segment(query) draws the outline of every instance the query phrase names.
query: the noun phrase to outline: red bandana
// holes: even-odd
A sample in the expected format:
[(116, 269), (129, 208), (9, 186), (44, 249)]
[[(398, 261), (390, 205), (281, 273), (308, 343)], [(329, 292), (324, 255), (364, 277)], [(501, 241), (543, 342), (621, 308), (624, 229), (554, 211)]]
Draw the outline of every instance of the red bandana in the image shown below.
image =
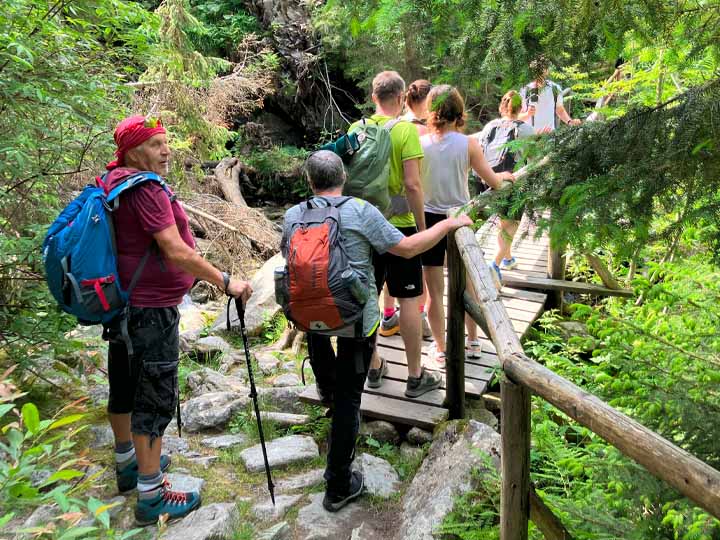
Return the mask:
[(124, 164), (125, 154), (130, 150), (138, 146), (156, 134), (163, 134), (167, 132), (158, 118), (147, 118), (144, 116), (136, 115), (127, 118), (120, 122), (116, 128), (114, 134), (114, 138), (117, 148), (115, 154), (118, 158), (105, 166), (109, 171)]

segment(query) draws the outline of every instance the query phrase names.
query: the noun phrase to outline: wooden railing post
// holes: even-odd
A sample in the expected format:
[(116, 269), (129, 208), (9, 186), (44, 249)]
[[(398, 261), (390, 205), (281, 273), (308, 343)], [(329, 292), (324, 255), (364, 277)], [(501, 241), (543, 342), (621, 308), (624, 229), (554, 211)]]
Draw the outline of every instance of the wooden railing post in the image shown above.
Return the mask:
[(502, 465), (501, 506), (500, 517), (501, 521), (500, 536), (501, 540), (528, 540), (528, 523), (530, 512), (530, 485), (529, 476), (530, 454), (530, 392), (525, 386), (515, 384), (505, 377), (501, 383), (501, 391), (502, 407), (501, 411)]
[[(548, 249), (547, 271), (548, 277), (552, 279), (563, 280), (565, 279), (566, 260), (564, 255), (565, 245), (554, 246), (552, 240)], [(547, 306), (551, 309), (559, 309), (562, 313), (563, 305), (563, 290), (549, 291), (547, 302)]]
[(464, 386), (465, 376), (465, 337), (464, 320), (465, 312), (463, 295), (466, 287), (466, 276), (464, 266), (453, 234), (447, 236), (448, 294), (448, 314), (446, 334), (446, 392), (445, 405), (449, 410), (449, 419), (459, 419), (465, 417), (465, 390)]

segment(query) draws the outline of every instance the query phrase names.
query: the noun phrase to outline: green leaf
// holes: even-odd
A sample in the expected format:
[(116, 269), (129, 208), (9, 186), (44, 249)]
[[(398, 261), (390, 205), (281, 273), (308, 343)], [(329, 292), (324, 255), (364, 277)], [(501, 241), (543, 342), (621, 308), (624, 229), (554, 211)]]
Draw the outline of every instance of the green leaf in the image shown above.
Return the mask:
[[(1, 418), (6, 414), (13, 409), (15, 405), (13, 404), (0, 404), (0, 418)], [(1, 154), (2, 150), (0, 150)]]
[(36, 433), (39, 427), (40, 419), (38, 410), (36, 406), (32, 403), (26, 403), (22, 408), (22, 414), (23, 422), (25, 426), (30, 433)]
[(71, 480), (77, 478), (82, 477), (86, 474), (84, 472), (70, 469), (62, 470), (53, 473), (47, 480), (40, 485), (45, 486), (50, 485), (58, 481), (64, 481)]
[(61, 418), (55, 421), (49, 426), (48, 430), (53, 430), (76, 422), (83, 418), (86, 414), (76, 414), (72, 415), (69, 415)]
[(2, 530), (3, 526), (9, 522), (15, 515), (15, 513), (13, 512), (9, 512), (0, 518), (0, 530)]
[(92, 527), (88, 526), (86, 527), (82, 527), (74, 528), (70, 529), (60, 536), (57, 540), (69, 540), (81, 537), (88, 534), (99, 530), (99, 527)]

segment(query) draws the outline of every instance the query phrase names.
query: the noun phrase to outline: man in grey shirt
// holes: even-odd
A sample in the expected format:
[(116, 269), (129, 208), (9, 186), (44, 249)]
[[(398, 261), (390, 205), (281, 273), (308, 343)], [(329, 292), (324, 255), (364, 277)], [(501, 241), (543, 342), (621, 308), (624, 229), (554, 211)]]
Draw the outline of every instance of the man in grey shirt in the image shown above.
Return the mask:
[[(343, 244), (351, 265), (368, 287), (369, 298), (364, 307), (363, 322), (363, 338), (338, 337), (336, 354), (332, 348), (329, 336), (310, 333), (308, 339), (310, 361), (322, 401), (333, 409), (327, 464), (325, 473), (326, 489), (323, 505), (329, 512), (337, 511), (361, 494), (364, 486), (362, 475), (359, 471), (350, 472), (359, 425), (359, 411), (362, 392), (372, 356), (375, 349), (376, 331), (380, 321), (380, 315), (372, 263), (372, 250), (382, 253), (388, 252), (408, 259), (432, 247), (450, 232), (473, 222), (466, 216), (443, 220), (431, 228), (407, 237), (390, 224), (374, 206), (360, 199), (353, 199), (340, 206), (340, 232)], [(312, 205), (323, 206), (341, 198), (346, 176), (342, 161), (336, 154), (328, 151), (317, 151), (310, 156), (305, 165), (306, 176), (314, 195), (311, 199)], [(406, 395), (416, 397), (439, 386), (440, 380), (419, 365), (409, 365)], [(301, 204), (287, 210), (284, 227), (285, 231), (300, 219), (302, 211)], [(281, 250), (286, 256), (288, 247), (284, 241)], [(361, 369), (355, 360), (362, 357)]]

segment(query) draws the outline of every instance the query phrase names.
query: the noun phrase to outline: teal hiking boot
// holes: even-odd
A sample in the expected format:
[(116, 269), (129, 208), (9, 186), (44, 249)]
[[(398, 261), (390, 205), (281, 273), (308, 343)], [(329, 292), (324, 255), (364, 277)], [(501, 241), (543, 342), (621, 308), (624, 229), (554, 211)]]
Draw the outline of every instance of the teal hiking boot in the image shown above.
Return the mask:
[(145, 526), (155, 524), (162, 514), (167, 514), (169, 520), (180, 518), (185, 516), (199, 507), (201, 503), (201, 498), (199, 492), (186, 492), (172, 491), (170, 483), (166, 480), (157, 488), (148, 492), (142, 493), (138, 493), (138, 500), (135, 512), (135, 518), (137, 526)]
[[(131, 461), (124, 467), (121, 470), (116, 467), (116, 475), (118, 490), (121, 494), (131, 491), (137, 487), (138, 477), (138, 465), (136, 457), (133, 457)], [(163, 473), (169, 468), (172, 462), (170, 456), (163, 454), (160, 458), (160, 468)]]

